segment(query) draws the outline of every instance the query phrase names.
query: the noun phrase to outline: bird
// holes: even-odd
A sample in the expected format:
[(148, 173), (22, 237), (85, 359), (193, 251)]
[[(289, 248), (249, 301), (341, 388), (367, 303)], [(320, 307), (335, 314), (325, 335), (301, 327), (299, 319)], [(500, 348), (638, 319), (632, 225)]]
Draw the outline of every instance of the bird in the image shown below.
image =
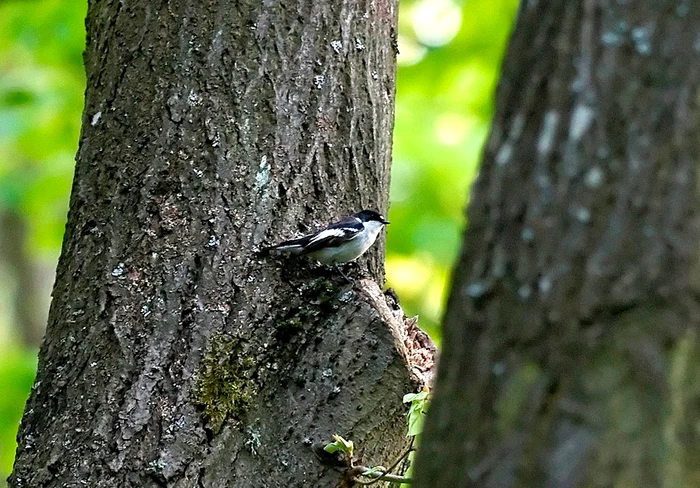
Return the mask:
[(263, 249), (264, 252), (281, 253), (307, 256), (327, 266), (333, 266), (337, 268), (346, 280), (351, 281), (337, 266), (346, 263), (354, 261), (367, 251), (372, 245), (385, 225), (390, 223), (377, 211), (365, 209), (337, 221), (314, 233), (298, 238), (284, 241), (280, 243)]

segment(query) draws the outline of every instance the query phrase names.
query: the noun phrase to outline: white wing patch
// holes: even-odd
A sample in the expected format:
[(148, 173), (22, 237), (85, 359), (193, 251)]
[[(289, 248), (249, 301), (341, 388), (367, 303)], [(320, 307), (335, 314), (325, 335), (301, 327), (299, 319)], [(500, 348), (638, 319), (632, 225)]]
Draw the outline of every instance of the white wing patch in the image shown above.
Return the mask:
[(300, 244), (294, 243), (292, 244), (278, 245), (271, 248), (270, 249), (271, 251), (288, 252), (298, 253), (302, 250), (302, 246)]
[(353, 228), (337, 228), (335, 229), (327, 229), (322, 231), (317, 234), (309, 241), (308, 245), (333, 238), (341, 238), (346, 237), (350, 238), (359, 231)]

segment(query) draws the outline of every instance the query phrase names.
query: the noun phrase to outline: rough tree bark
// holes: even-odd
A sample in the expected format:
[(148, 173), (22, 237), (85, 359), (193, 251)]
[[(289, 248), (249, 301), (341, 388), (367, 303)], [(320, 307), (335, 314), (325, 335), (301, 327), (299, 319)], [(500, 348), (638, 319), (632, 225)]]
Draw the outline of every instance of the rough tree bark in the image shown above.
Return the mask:
[(189, 487), (336, 486), (341, 475), (317, 461), (310, 446), (337, 433), (353, 439), (364, 451), (364, 463), (387, 463), (406, 443), (401, 395), (418, 387), (420, 371), (411, 369), (411, 356), (430, 352), (405, 337), (422, 337), (378, 288), (383, 278), (381, 244), (363, 261), (367, 278), (352, 287), (336, 275), (312, 268), (307, 261), (281, 261), (254, 258), (257, 247), (315, 225), (363, 207), (386, 209), (394, 94), (396, 5), (393, 0), (321, 2), (194, 1), (128, 2), (90, 2), (87, 19), (86, 65), (88, 88), (68, 222), (38, 374), (20, 430), (11, 487)]
[(700, 486), (700, 438), (697, 424), (700, 414), (699, 286), (698, 149), (700, 10), (697, 4), (671, 1), (612, 2), (547, 0), (523, 3), (506, 57), (496, 103), (497, 109), (480, 174), (471, 195), (469, 222), (444, 321), (444, 346), (434, 398), (417, 464), (417, 487), (689, 487)]

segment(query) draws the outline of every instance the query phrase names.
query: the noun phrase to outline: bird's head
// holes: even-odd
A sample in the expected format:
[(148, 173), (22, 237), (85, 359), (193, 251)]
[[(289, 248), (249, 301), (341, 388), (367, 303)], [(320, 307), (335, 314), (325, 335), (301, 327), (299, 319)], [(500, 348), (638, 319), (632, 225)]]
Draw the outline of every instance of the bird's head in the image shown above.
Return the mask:
[(384, 218), (381, 214), (373, 210), (362, 210), (354, 215), (363, 222), (370, 222), (374, 221), (379, 222), (385, 225), (391, 223)]

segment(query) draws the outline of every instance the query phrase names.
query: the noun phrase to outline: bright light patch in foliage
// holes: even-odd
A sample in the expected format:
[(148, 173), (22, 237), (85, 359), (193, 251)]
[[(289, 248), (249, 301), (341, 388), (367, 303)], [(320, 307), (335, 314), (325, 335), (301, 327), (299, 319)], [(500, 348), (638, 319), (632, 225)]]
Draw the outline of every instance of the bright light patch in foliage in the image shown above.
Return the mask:
[(417, 37), (422, 43), (428, 46), (435, 47), (444, 45), (450, 42), (458, 32), (461, 25), (462, 13), (460, 7), (450, 0), (421, 0), (413, 6), (411, 14), (412, 23)]
[(398, 43), (399, 53), (397, 57), (397, 64), (404, 66), (408, 66), (413, 65), (421, 61), (428, 51), (424, 45), (418, 42), (415, 38), (406, 36), (399, 34), (398, 39)]
[(518, 0), (472, 0), (465, 2), (450, 0), (408, 0), (400, 2), (399, 29), (399, 57), (389, 219), (392, 223), (387, 233), (387, 283), (397, 291), (407, 316), (420, 315), (419, 323), (436, 341), (440, 340), (439, 321), (442, 314), (444, 289), (448, 286), (449, 273), (457, 258), (465, 224), (465, 208), (471, 183), (476, 175), (482, 147), (486, 139), (493, 110), (493, 97), (503, 54), (518, 5)]

